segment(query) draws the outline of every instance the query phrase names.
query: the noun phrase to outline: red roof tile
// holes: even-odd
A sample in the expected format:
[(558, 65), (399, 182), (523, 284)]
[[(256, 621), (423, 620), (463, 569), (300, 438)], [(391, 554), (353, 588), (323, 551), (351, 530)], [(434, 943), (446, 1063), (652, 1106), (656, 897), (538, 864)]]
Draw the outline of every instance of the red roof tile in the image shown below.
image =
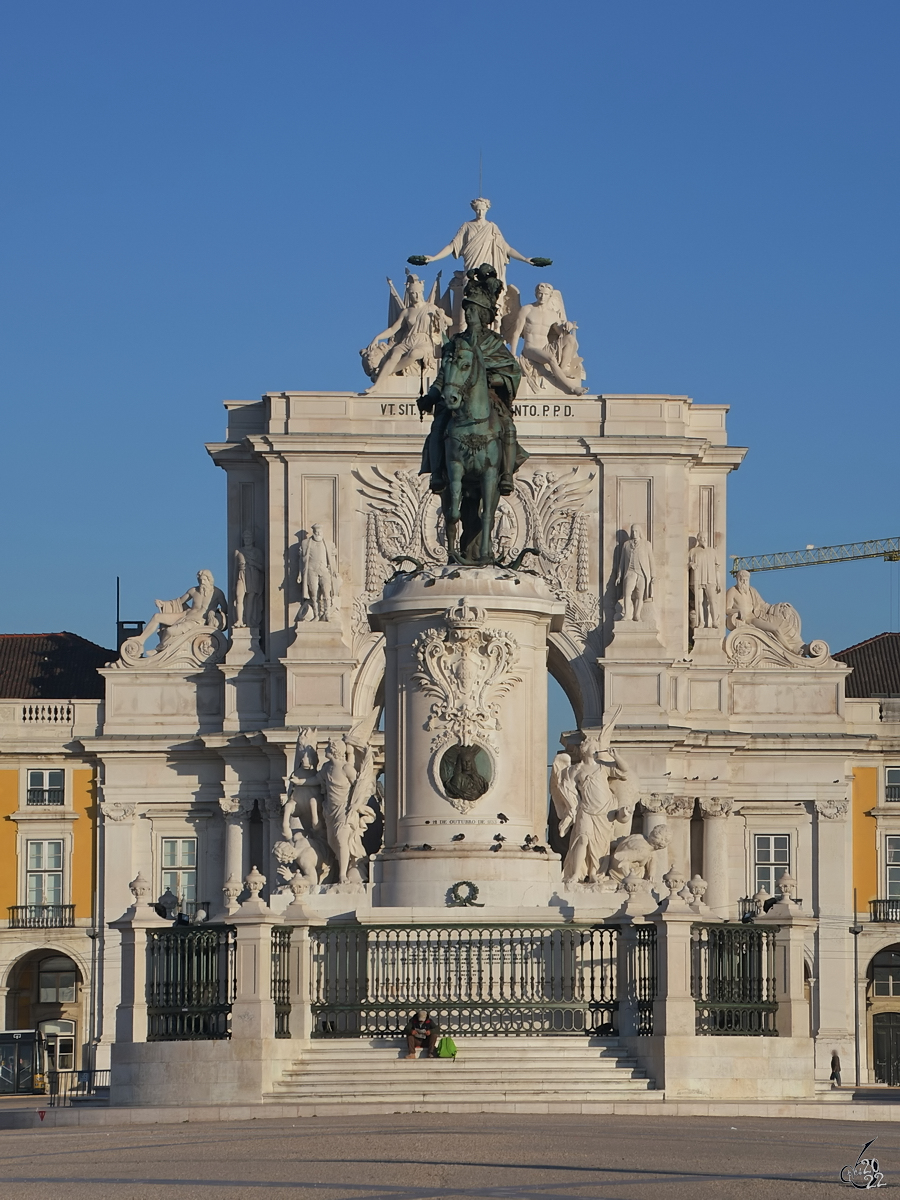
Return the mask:
[(846, 696), (853, 698), (900, 696), (900, 632), (885, 632), (833, 654), (834, 659), (854, 668), (846, 682)]
[(0, 698), (33, 699), (103, 699), (105, 682), (96, 670), (117, 659), (117, 654), (70, 632), (43, 634), (0, 634)]

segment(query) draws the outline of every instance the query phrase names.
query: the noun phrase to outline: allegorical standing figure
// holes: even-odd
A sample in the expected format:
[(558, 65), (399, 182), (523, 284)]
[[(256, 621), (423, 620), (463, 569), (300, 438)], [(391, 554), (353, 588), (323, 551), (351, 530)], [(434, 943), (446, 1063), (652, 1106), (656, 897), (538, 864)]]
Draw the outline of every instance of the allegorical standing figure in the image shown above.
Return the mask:
[(652, 548), (649, 542), (645, 539), (642, 526), (638, 524), (632, 524), (629, 537), (622, 545), (616, 582), (621, 589), (622, 618), (640, 622), (643, 603), (652, 598), (652, 586), (655, 576), (655, 566)]
[(243, 531), (241, 548), (235, 551), (236, 574), (235, 589), (235, 626), (259, 629), (262, 619), (262, 605), (264, 582), (264, 561), (262, 552), (254, 545), (252, 535), (249, 531)]
[(511, 258), (538, 267), (552, 265), (550, 260), (539, 258), (527, 258), (509, 245), (497, 225), (486, 219), (486, 214), (491, 205), (489, 200), (479, 197), (471, 201), (471, 206), (476, 215), (474, 220), (465, 222), (460, 228), (452, 241), (434, 255), (414, 255), (407, 260), (414, 265), (422, 266), (449, 256), (463, 259), (467, 273), (486, 263), (493, 267), (500, 282), (505, 285), (507, 264)]
[(299, 581), (301, 585), (301, 594), (305, 607), (301, 615), (303, 621), (330, 621), (336, 618), (334, 598), (339, 586), (337, 554), (334, 544), (325, 539), (321, 524), (314, 523), (310, 533), (300, 543), (300, 564)]
[(719, 620), (718, 611), (718, 597), (721, 593), (721, 583), (718, 560), (715, 550), (707, 544), (706, 535), (702, 532), (697, 535), (695, 546), (689, 552), (688, 563), (693, 593), (697, 625), (718, 629)]

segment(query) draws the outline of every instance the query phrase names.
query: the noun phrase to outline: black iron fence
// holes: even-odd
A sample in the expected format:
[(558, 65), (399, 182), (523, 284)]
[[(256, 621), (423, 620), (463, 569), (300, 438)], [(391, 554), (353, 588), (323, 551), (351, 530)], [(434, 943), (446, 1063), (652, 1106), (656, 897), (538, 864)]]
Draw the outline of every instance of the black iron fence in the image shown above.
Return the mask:
[[(444, 1030), (471, 1035), (613, 1035), (619, 996), (618, 962), (619, 928), (595, 925), (528, 926), (498, 925), (354, 926), (322, 928), (310, 930), (313, 1037), (397, 1036), (417, 1008), (426, 1008)], [(650, 969), (649, 938), (635, 944), (634, 968), (639, 973)], [(650, 985), (642, 976), (637, 988), (646, 1007)]]
[(271, 956), (271, 989), (275, 1012), (275, 1038), (290, 1038), (290, 1015), (291, 1011), (290, 994), (290, 954), (292, 926), (273, 926), (272, 931)]
[(50, 1107), (66, 1107), (74, 1105), (101, 1105), (109, 1103), (110, 1071), (106, 1070), (79, 1070), (61, 1071), (51, 1070), (47, 1072), (47, 1089)]
[(235, 960), (235, 928), (231, 926), (176, 926), (166, 929), (147, 930), (147, 965), (146, 996), (148, 1008), (148, 1041), (176, 1040), (225, 1039), (230, 1037), (230, 1015), (236, 987)]
[(655, 925), (626, 927), (627, 995), (634, 1014), (635, 1032), (638, 1036), (651, 1036), (653, 1032), (653, 1009), (658, 990), (657, 973), (657, 929)]
[(9, 919), (9, 928), (70, 928), (75, 926), (75, 905), (25, 905), (8, 907)]
[(692, 959), (691, 986), (696, 1008), (696, 1033), (702, 1035), (776, 1036), (775, 1019), (777, 1008), (775, 974), (775, 936), (778, 928), (725, 923), (712, 925), (695, 925), (692, 930)]

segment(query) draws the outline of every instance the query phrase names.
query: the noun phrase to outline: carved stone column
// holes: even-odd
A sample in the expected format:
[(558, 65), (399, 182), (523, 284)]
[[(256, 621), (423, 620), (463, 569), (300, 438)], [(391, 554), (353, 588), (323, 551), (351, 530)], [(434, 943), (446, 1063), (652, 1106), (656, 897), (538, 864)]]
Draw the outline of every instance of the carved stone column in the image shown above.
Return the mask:
[(222, 883), (231, 878), (242, 879), (246, 873), (244, 866), (244, 859), (248, 853), (246, 846), (246, 822), (249, 811), (246, 801), (236, 797), (219, 798), (219, 803), (225, 822), (225, 851)]
[(673, 796), (665, 797), (664, 810), (667, 818), (666, 823), (671, 833), (669, 845), (671, 865), (683, 873), (687, 879), (691, 876), (690, 820), (694, 809), (694, 798), (687, 796)]
[(667, 825), (666, 804), (675, 797), (668, 795), (652, 794), (641, 797), (641, 808), (643, 816), (643, 827), (642, 831), (645, 837), (658, 825)]
[(703, 875), (708, 885), (705, 900), (706, 904), (719, 916), (725, 919), (729, 919), (732, 902), (729, 889), (728, 870), (728, 819), (733, 809), (733, 802), (729, 799), (714, 797), (699, 800), (703, 821)]

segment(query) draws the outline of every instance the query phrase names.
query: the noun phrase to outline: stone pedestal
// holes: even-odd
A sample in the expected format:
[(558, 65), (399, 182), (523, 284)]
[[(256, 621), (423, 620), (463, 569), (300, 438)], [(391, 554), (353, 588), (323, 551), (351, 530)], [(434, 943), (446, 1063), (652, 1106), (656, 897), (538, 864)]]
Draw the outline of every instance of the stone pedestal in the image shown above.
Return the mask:
[(351, 719), (351, 688), (356, 661), (343, 637), (340, 622), (302, 621), (296, 624), (294, 640), (288, 648), (288, 656), (281, 661), (285, 671), (285, 724), (289, 727), (297, 727), (349, 723)]
[(691, 659), (694, 664), (726, 666), (728, 661), (724, 652), (724, 630), (701, 626), (693, 629), (692, 634), (693, 645), (691, 653)]
[[(488, 905), (546, 905), (559, 875), (559, 859), (544, 846), (546, 819), (546, 667), (548, 634), (561, 628), (565, 608), (538, 577), (496, 568), (445, 567), (427, 575), (405, 576), (385, 586), (384, 597), (370, 608), (370, 623), (386, 636), (385, 725), (385, 843), (377, 863), (375, 905), (442, 907), (453, 884), (466, 880), (478, 885), (480, 901)], [(526, 837), (547, 851), (533, 851)]]
[(223, 727), (227, 732), (261, 728), (268, 723), (269, 697), (269, 671), (264, 667), (265, 657), (259, 642), (258, 630), (238, 626), (231, 631), (231, 645), (224, 663), (218, 666), (225, 680), (224, 715)]

